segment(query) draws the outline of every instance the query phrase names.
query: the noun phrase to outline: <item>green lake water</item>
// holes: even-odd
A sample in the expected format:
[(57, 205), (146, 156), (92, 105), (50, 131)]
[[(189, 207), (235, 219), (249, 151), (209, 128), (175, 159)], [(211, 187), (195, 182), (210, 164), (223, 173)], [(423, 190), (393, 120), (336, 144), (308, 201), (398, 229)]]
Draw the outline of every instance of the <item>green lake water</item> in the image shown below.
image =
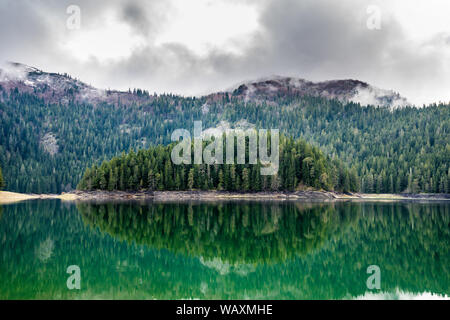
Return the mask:
[[(55, 200), (37, 200), (2, 206), (0, 210), (0, 299), (307, 299), (400, 298), (446, 297), (450, 296), (450, 203), (381, 202), (375, 203), (346, 202), (328, 203), (284, 202), (196, 202), (158, 204), (150, 202), (72, 203)], [(80, 289), (69, 290), (66, 283), (71, 274), (67, 273), (67, 267), (77, 265), (80, 271)], [(372, 264), (379, 267), (380, 289), (368, 288), (366, 281), (372, 274), (367, 271)]]

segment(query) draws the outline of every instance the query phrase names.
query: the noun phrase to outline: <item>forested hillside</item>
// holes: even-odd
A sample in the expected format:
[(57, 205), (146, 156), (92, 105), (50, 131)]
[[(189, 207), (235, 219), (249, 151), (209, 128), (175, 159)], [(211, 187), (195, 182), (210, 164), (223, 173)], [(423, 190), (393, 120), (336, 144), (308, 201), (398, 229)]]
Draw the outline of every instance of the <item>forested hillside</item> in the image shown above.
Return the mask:
[[(279, 169), (276, 175), (261, 175), (261, 164), (231, 164), (216, 164), (212, 165), (202, 164), (186, 164), (174, 165), (171, 158), (171, 154), (174, 144), (152, 147), (147, 150), (132, 151), (128, 154), (103, 162), (100, 167), (94, 166), (86, 171), (78, 187), (82, 190), (94, 190), (99, 189), (112, 191), (117, 190), (191, 190), (196, 189), (205, 190), (254, 191), (283, 190), (295, 190), (300, 187), (312, 187), (316, 189), (335, 190), (347, 192), (358, 190), (358, 181), (355, 173), (351, 173), (337, 161), (332, 161), (323, 155), (318, 148), (312, 147), (302, 140), (282, 137), (280, 139), (280, 156)], [(248, 147), (245, 157), (248, 158)], [(225, 134), (223, 139), (225, 144)]]
[(356, 170), (360, 179), (361, 191), (370, 193), (415, 192), (450, 192), (450, 105), (441, 104), (428, 106), (423, 108), (408, 107), (392, 110), (373, 106), (363, 107), (353, 103), (343, 104), (335, 100), (328, 100), (311, 97), (304, 97), (299, 99), (285, 100), (278, 104), (269, 103), (261, 105), (243, 104), (233, 104), (223, 110), (227, 119), (234, 120), (244, 118), (260, 127), (278, 127), (280, 131), (295, 137), (302, 136), (309, 142), (319, 146), (327, 154), (333, 157), (337, 157)]
[(184, 128), (192, 132), (194, 120), (202, 120), (204, 128), (215, 127), (221, 122), (227, 122), (232, 127), (243, 120), (259, 128), (278, 128), (282, 133), (295, 138), (302, 137), (308, 142), (320, 148), (330, 158), (340, 160), (358, 175), (358, 184), (362, 192), (450, 192), (450, 169), (450, 104), (433, 105), (422, 108), (409, 107), (392, 110), (385, 108), (348, 103), (317, 97), (293, 95), (279, 95), (263, 101), (247, 100), (231, 93), (217, 94), (199, 98), (193, 98), (170, 95), (152, 96), (146, 100), (142, 96), (142, 91), (130, 92), (142, 98), (139, 103), (101, 103), (91, 104), (70, 98), (73, 92), (66, 92), (67, 99), (57, 104), (45, 100), (32, 93), (0, 87), (0, 164), (2, 168), (7, 190), (21, 192), (46, 193), (57, 193), (74, 189), (87, 168), (125, 152), (142, 149), (154, 145), (170, 143), (170, 135), (176, 128)]
[(169, 143), (171, 132), (183, 125), (201, 117), (201, 103), (193, 99), (170, 96), (163, 96), (156, 98), (154, 103), (142, 106), (130, 106), (103, 104), (97, 106), (70, 102), (66, 104), (48, 104), (34, 95), (12, 91), (10, 95), (3, 92), (3, 100), (0, 104), (0, 164), (4, 170), (4, 176), (8, 190), (20, 192), (47, 193), (57, 193), (74, 189), (80, 180), (85, 169), (95, 163), (131, 149), (147, 148), (150, 144)]

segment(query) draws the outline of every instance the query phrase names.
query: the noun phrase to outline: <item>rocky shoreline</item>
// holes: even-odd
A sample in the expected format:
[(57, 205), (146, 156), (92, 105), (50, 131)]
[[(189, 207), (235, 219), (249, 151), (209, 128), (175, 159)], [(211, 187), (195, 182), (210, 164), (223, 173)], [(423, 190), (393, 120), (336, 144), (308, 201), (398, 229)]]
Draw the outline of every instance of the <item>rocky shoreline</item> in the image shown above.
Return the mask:
[(450, 201), (450, 194), (374, 194), (352, 193), (343, 193), (324, 191), (305, 191), (283, 192), (264, 192), (246, 193), (222, 191), (139, 191), (135, 192), (115, 191), (77, 191), (79, 190), (58, 195), (46, 194), (24, 194), (2, 191), (0, 191), (0, 204), (5, 204), (28, 200), (59, 199), (65, 201), (127, 201), (131, 200), (142, 201), (168, 202), (187, 201), (231, 201), (235, 200), (274, 201), (319, 201), (323, 202), (332, 201)]
[(271, 201), (284, 200), (325, 201), (348, 200), (364, 200), (368, 201), (373, 200), (382, 201), (405, 200), (425, 200), (450, 201), (450, 194), (373, 194), (351, 193), (343, 193), (323, 191), (305, 191), (283, 192), (265, 192), (245, 193), (221, 191), (143, 191), (137, 192), (111, 191), (75, 191), (70, 193), (72, 198), (82, 201), (96, 200), (100, 201), (117, 200), (144, 200), (165, 201), (175, 201), (198, 200), (204, 201), (213, 200), (266, 200)]

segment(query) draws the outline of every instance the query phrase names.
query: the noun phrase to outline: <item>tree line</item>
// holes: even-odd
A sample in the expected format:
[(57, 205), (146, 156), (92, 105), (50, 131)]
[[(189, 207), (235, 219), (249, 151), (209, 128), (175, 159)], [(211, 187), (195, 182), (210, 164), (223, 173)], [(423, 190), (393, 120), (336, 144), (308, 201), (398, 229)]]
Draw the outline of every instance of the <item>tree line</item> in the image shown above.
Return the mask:
[[(87, 169), (78, 186), (79, 190), (125, 190), (129, 191), (142, 190), (217, 190), (253, 192), (251, 191), (287, 190), (292, 191), (311, 187), (315, 189), (334, 190), (346, 192), (358, 190), (358, 179), (355, 172), (349, 170), (340, 162), (326, 157), (319, 149), (308, 144), (303, 140), (280, 136), (280, 156), (278, 172), (274, 175), (261, 175), (261, 164), (258, 159), (257, 164), (236, 164), (236, 151), (234, 164), (184, 164), (176, 165), (172, 163), (171, 155), (174, 144), (151, 147), (147, 150), (131, 151), (103, 162), (100, 166), (95, 165)], [(249, 153), (247, 146), (246, 151), (246, 159), (248, 159)], [(224, 134), (223, 141), (227, 139)]]

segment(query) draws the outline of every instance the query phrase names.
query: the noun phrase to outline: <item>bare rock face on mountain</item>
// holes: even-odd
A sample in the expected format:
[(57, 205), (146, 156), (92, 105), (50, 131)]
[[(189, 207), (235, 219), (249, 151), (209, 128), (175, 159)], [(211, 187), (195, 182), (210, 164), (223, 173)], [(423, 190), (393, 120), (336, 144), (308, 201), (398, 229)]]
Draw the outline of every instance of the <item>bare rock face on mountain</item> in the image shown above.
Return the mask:
[(55, 137), (53, 133), (49, 132), (50, 133), (47, 133), (41, 138), (40, 143), (41, 145), (44, 149), (47, 152), (52, 156), (58, 153), (59, 148), (56, 137)]
[(320, 82), (313, 82), (298, 78), (284, 77), (273, 77), (273, 78), (243, 83), (233, 90), (230, 91), (233, 96), (242, 98), (246, 101), (255, 101), (272, 100), (278, 97), (287, 96), (318, 96), (329, 99), (336, 99), (343, 102), (354, 102), (363, 105), (372, 105), (386, 107), (402, 107), (408, 105), (407, 100), (394, 91), (381, 89), (372, 86), (364, 82), (357, 80), (335, 80)]

